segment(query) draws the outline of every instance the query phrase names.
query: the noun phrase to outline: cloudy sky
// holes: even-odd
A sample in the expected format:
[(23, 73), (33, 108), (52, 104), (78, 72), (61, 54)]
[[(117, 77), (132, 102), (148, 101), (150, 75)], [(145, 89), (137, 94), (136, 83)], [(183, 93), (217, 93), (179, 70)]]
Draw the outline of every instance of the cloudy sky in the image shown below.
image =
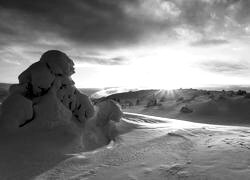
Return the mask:
[(250, 85), (250, 0), (244, 0), (22, 0), (0, 0), (0, 82), (17, 82), (17, 76), (32, 63), (39, 60), (42, 53), (51, 49), (62, 50), (74, 60), (76, 65), (76, 74), (72, 76), (78, 87), (99, 87), (116, 86), (169, 88), (192, 87), (215, 84), (219, 85), (236, 84)]

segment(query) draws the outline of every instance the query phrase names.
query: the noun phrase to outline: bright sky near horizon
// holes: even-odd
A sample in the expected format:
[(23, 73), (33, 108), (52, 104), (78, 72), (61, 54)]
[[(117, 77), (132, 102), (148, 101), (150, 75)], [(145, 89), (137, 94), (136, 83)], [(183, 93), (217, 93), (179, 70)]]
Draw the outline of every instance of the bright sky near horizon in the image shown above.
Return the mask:
[(10, 0), (6, 1), (0, 0), (0, 82), (6, 82), (13, 83), (17, 82), (17, 76), (32, 63), (39, 60), (40, 56), (46, 51), (52, 49), (58, 49), (69, 55), (75, 62), (76, 73), (72, 76), (78, 87), (143, 87), (172, 89), (173, 88), (198, 87), (212, 85), (250, 85), (250, 61), (249, 57), (250, 47), (250, 1), (246, 0), (136, 0), (83, 0), (56, 0), (52, 1), (48, 0)]

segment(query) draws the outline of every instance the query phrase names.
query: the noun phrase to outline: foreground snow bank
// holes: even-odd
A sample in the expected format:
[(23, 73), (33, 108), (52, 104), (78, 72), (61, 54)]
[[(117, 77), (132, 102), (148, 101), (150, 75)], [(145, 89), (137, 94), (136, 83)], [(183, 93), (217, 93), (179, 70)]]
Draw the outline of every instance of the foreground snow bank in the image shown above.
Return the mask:
[(131, 130), (121, 136), (122, 140), (120, 143), (115, 143), (113, 147), (106, 147), (95, 151), (84, 153), (79, 153), (68, 159), (62, 162), (52, 169), (36, 177), (37, 180), (54, 179), (72, 179), (70, 180), (82, 179), (103, 180), (101, 179), (120, 180), (163, 180), (167, 179), (172, 180), (182, 179), (189, 180), (211, 180), (215, 179), (228, 180), (240, 179), (244, 180), (248, 180), (250, 175), (249, 160), (250, 150), (250, 139), (249, 137), (250, 129), (246, 127), (234, 126), (225, 126), (202, 124), (188, 122), (171, 119), (135, 114), (125, 114), (123, 121), (118, 125)]

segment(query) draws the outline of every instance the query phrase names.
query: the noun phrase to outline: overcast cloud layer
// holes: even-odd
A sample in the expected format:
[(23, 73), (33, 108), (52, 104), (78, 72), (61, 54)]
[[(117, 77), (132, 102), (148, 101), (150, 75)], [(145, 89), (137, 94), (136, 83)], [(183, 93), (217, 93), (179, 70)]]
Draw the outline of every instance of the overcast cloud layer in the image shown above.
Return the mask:
[(229, 44), (236, 40), (240, 40), (244, 41), (250, 37), (250, 1), (246, 0), (118, 0), (41, 0), (0, 0), (0, 62), (6, 66), (27, 64), (38, 59), (42, 52), (49, 49), (60, 49), (73, 56), (77, 56), (76, 61), (93, 64), (110, 65), (121, 65), (132, 60), (118, 53), (114, 53), (108, 56), (102, 52), (115, 52), (116, 49), (125, 49), (141, 47), (152, 44), (161, 44), (165, 45), (180, 42), (194, 48), (203, 48), (219, 46)]

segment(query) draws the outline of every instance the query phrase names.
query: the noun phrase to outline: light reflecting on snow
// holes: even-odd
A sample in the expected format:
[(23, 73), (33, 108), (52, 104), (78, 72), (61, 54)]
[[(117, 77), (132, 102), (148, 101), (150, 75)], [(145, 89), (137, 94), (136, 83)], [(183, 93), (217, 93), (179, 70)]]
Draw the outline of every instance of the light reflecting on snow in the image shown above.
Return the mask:
[[(145, 128), (167, 128), (169, 127), (178, 129), (189, 128), (197, 128), (205, 125), (203, 124), (190, 122), (174, 119), (159, 117), (154, 116), (131, 113), (125, 112), (124, 115), (125, 113), (125, 118), (123, 118), (123, 120), (129, 123), (130, 123), (142, 126)], [(141, 117), (139, 122), (136, 117)], [(130, 116), (134, 116), (134, 118), (128, 118)], [(141, 120), (145, 119), (145, 121), (144, 122)], [(126, 116), (127, 114), (129, 116), (127, 117)]]
[(226, 129), (226, 130), (230, 129), (234, 129), (241, 128), (246, 129), (249, 127), (241, 126), (236, 126), (222, 125), (218, 125), (201, 123), (197, 123), (181, 120), (168, 118), (153, 116), (140, 114), (134, 113), (124, 112), (124, 116), (123, 121), (134, 124), (140, 126), (137, 128), (163, 128), (180, 129), (199, 128), (215, 129), (219, 129), (221, 130)]

